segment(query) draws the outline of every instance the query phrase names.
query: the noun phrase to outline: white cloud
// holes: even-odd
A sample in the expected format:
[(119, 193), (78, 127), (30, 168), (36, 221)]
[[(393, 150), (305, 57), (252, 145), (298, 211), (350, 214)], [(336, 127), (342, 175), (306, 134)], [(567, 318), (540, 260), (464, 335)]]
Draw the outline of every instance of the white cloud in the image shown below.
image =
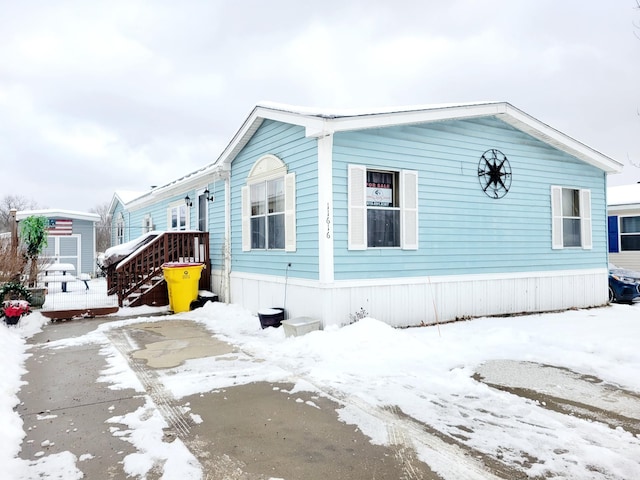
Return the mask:
[[(85, 190), (86, 195), (57, 195), (57, 189), (46, 189), (33, 177), (14, 193), (39, 198), (42, 204), (63, 208), (87, 208), (110, 199), (114, 190), (125, 188), (137, 190), (182, 176), (216, 158), (257, 101), (265, 100), (321, 107), (379, 106), (503, 99), (557, 128), (621, 161), (628, 155), (640, 162), (637, 138), (640, 121), (639, 63), (640, 39), (634, 36), (633, 21), (640, 22), (635, 2), (526, 1), (522, 2), (457, 0), (449, 2), (328, 1), (318, 5), (286, 0), (265, 4), (259, 1), (211, 3), (188, 0), (180, 5), (139, 0), (104, 2), (33, 1), (5, 5), (0, 23), (0, 108), (1, 161), (47, 173), (47, 185), (63, 182)], [(635, 181), (633, 168), (618, 181)], [(86, 204), (76, 205), (77, 197), (86, 198)], [(106, 171), (104, 163), (120, 172)]]

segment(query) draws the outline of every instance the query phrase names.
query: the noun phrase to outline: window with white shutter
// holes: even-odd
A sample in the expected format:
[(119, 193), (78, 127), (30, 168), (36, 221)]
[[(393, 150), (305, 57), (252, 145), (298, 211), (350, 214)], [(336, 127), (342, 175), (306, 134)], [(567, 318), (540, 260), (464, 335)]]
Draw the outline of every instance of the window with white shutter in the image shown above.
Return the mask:
[(579, 247), (585, 249), (592, 249), (591, 194), (590, 190), (584, 189), (563, 188), (558, 186), (551, 186), (552, 228), (552, 249), (558, 249)]
[(295, 173), (287, 173), (285, 164), (278, 158), (272, 155), (267, 155), (260, 158), (254, 165), (242, 190), (242, 251), (282, 249), (288, 251), (296, 251), (296, 220)]
[(360, 165), (350, 165), (348, 179), (348, 249), (353, 250), (362, 250), (370, 248), (400, 247), (404, 249), (418, 249), (417, 171), (391, 171), (367, 168)]

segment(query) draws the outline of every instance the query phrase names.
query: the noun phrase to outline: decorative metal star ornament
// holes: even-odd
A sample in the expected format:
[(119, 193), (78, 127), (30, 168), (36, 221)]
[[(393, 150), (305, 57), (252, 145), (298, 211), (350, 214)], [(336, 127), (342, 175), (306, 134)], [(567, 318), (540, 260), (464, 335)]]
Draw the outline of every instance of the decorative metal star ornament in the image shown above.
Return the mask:
[(480, 158), (478, 166), (478, 176), (481, 188), (487, 196), (496, 199), (502, 198), (508, 193), (511, 186), (512, 174), (510, 164), (506, 156), (500, 151), (496, 149), (491, 149), (484, 152)]

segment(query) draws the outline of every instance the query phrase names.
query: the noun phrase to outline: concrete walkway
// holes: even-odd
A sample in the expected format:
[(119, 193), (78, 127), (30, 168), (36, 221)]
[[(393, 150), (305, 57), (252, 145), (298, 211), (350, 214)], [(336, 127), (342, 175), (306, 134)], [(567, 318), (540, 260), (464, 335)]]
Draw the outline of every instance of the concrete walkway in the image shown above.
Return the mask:
[[(184, 398), (178, 404), (157, 380), (158, 371), (178, 364), (188, 358), (203, 358), (233, 352), (234, 347), (211, 337), (210, 333), (193, 322), (165, 320), (110, 330), (109, 339), (123, 354), (169, 425), (165, 432), (167, 443), (179, 437), (202, 465), (204, 479), (326, 479), (331, 478), (368, 479), (439, 479), (428, 466), (417, 459), (413, 451), (401, 442), (389, 447), (375, 446), (355, 427), (339, 421), (335, 410), (342, 406), (322, 396), (301, 392), (287, 396), (293, 385), (256, 383)], [(108, 384), (96, 382), (108, 364), (100, 352), (100, 344), (48, 349), (49, 341), (80, 336), (95, 329), (104, 319), (87, 319), (52, 324), (30, 339), (32, 356), (27, 361), (26, 384), (19, 393), (21, 403), (18, 410), (24, 422), (27, 435), (22, 446), (21, 458), (33, 460), (61, 452), (71, 452), (78, 458), (77, 467), (89, 479), (127, 479), (122, 463), (125, 457), (134, 451), (132, 445), (113, 433), (119, 426), (105, 422), (110, 418), (132, 412), (144, 404), (144, 394), (130, 390), (110, 390)], [(163, 469), (159, 465), (147, 478), (161, 478)], [(180, 406), (190, 404), (189, 416)], [(203, 420), (195, 424), (192, 413)]]

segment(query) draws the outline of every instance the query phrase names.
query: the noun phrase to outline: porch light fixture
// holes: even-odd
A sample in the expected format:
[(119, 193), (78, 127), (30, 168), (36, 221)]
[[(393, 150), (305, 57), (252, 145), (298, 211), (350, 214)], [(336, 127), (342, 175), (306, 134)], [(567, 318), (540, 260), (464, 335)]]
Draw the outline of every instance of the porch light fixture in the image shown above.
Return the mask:
[(205, 196), (206, 200), (212, 202), (215, 200), (215, 196), (214, 194), (210, 194), (210, 192), (207, 187), (207, 189), (205, 189), (203, 193)]
[(184, 199), (185, 203), (187, 207), (192, 207), (193, 204), (189, 196), (187, 195)]

